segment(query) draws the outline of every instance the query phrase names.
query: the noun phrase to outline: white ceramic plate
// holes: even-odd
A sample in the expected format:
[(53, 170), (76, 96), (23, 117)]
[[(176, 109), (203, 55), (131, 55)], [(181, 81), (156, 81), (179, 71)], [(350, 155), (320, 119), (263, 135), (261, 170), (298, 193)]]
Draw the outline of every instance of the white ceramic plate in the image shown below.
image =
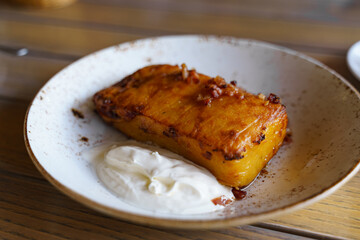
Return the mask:
[[(206, 36), (173, 36), (141, 40), (111, 47), (89, 55), (72, 64), (53, 77), (39, 92), (29, 108), (25, 121), (25, 139), (28, 151), (34, 163), (44, 176), (60, 190), (74, 199), (90, 207), (113, 216), (139, 223), (161, 226), (185, 228), (209, 228), (243, 224), (261, 220), (308, 205), (330, 194), (352, 177), (359, 170), (360, 142), (360, 106), (359, 93), (339, 75), (319, 62), (292, 50), (253, 40)], [(236, 80), (240, 86), (253, 93), (275, 93), (280, 96), (287, 109), (293, 142), (283, 147), (266, 168), (269, 173), (262, 175), (247, 189), (248, 193), (245, 199), (237, 202), (219, 212), (195, 215), (179, 215), (154, 213), (126, 204), (107, 190), (98, 180), (92, 163), (83, 159), (81, 152), (100, 143), (124, 138), (120, 133), (104, 123), (93, 111), (92, 97), (94, 93), (117, 82), (127, 75), (147, 65), (160, 63), (175, 64), (186, 63), (189, 68), (195, 68), (200, 72), (210, 76), (222, 75), (227, 81)], [(84, 114), (84, 119), (75, 118), (71, 109), (76, 109)], [(82, 136), (88, 138), (88, 142), (81, 141)]]
[(358, 41), (349, 48), (347, 55), (347, 62), (349, 69), (356, 78), (360, 81), (360, 41)]

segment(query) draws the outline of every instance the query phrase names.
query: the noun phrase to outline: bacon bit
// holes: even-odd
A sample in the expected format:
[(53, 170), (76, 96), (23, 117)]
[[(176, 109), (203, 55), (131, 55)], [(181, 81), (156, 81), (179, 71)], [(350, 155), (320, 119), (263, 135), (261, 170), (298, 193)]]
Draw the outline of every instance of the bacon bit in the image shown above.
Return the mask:
[(218, 98), (222, 95), (222, 91), (221, 88), (220, 88), (216, 86), (211, 86), (210, 91), (210, 95), (214, 98)]
[(230, 84), (234, 85), (232, 86), (237, 86), (237, 81), (235, 80), (231, 81)]
[(225, 206), (233, 202), (233, 200), (228, 198), (224, 195), (222, 195), (222, 196), (215, 198), (210, 201), (212, 201), (214, 205), (218, 205)]
[(198, 73), (194, 70), (190, 70), (189, 73), (189, 75), (187, 79), (187, 82), (191, 83), (192, 82), (196, 84), (200, 83), (200, 81)]
[(240, 92), (240, 89), (236, 87), (232, 84), (227, 84), (224, 79), (218, 76), (217, 77), (209, 79), (205, 84), (204, 88), (201, 93), (198, 94), (197, 100), (201, 102), (206, 106), (209, 106), (212, 101), (212, 100), (220, 98), (222, 96), (234, 96), (240, 99), (244, 99), (244, 95)]
[(212, 84), (214, 85), (221, 90), (220, 95), (229, 96), (238, 96), (239, 94), (239, 89), (235, 86), (232, 84), (226, 84), (225, 80), (222, 78), (218, 76), (213, 79), (210, 79), (208, 82), (208, 84)]
[(183, 80), (186, 80), (187, 79), (189, 75), (188, 70), (186, 64), (182, 63), (184, 64), (181, 65), (182, 75)]
[(271, 92), (268, 98), (269, 101), (274, 104), (279, 104), (280, 102), (280, 98), (276, 95), (272, 93)]
[(261, 100), (265, 100), (266, 96), (264, 94), (260, 93), (259, 92), (258, 96)]
[(211, 101), (211, 97), (209, 96), (205, 96), (205, 97), (201, 94), (199, 94), (197, 98), (197, 101), (201, 102), (206, 106), (210, 106)]
[(211, 99), (209, 98), (204, 100), (204, 105), (207, 106), (211, 106)]
[(195, 71), (197, 70), (191, 69), (193, 70), (188, 70), (187, 66), (184, 64), (182, 64), (181, 67), (181, 74), (182, 80), (186, 82), (187, 83), (193, 83), (197, 84), (200, 83), (200, 79), (199, 74)]
[[(223, 91), (220, 87), (216, 84), (215, 79), (211, 79), (207, 81), (209, 82), (205, 85), (205, 88), (212, 98), (218, 98), (222, 95)], [(217, 76), (216, 78), (218, 78)]]
[(236, 188), (232, 188), (232, 193), (233, 193), (236, 200), (241, 200), (245, 198), (247, 194), (247, 192)]

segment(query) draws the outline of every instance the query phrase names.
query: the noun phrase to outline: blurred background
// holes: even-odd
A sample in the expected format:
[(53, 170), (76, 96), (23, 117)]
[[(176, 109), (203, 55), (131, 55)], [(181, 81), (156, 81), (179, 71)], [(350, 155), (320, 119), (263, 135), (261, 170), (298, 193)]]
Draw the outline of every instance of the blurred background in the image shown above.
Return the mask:
[(260, 40), (287, 47), (309, 55), (329, 66), (342, 75), (360, 90), (360, 84), (351, 74), (346, 63), (346, 54), (350, 46), (360, 40), (360, 0), (174, 0), (0, 0), (0, 217), (0, 239), (7, 239), (199, 239), (359, 239), (360, 205), (360, 178), (359, 174), (343, 187), (330, 197), (302, 210), (273, 219), (264, 223), (221, 230), (197, 231), (188, 231), (162, 230), (135, 225), (104, 216), (73, 201), (51, 186), (37, 171), (29, 158), (24, 146), (22, 128), (26, 110), (31, 100), (42, 85), (60, 70), (72, 62), (92, 52), (109, 46), (136, 39), (166, 35), (199, 34), (223, 35)]
[[(21, 84), (26, 85), (33, 90), (26, 89), (26, 93), (19, 89), (6, 91), (3, 86), (0, 91), (5, 94), (23, 98), (30, 99), (43, 83), (52, 75), (70, 62), (94, 51), (116, 44), (141, 38), (165, 35), (186, 34), (209, 34), (235, 36), (241, 38), (250, 38), (270, 42), (297, 50), (314, 57), (335, 69), (346, 78), (357, 84), (347, 70), (345, 60), (346, 52), (351, 45), (360, 39), (360, 1), (354, 0), (271, 0), (221, 0), (100, 0), (1, 0), (0, 5), (0, 50), (27, 48), (29, 51), (27, 55), (16, 59), (17, 63), (21, 62), (21, 69), (8, 68), (6, 75), (12, 78), (11, 85)], [(15, 64), (11, 56), (7, 56), (5, 62), (10, 65)], [(35, 72), (30, 70), (34, 68), (39, 70)], [(28, 58), (35, 58), (28, 62)], [(5, 71), (3, 66), (0, 71)]]

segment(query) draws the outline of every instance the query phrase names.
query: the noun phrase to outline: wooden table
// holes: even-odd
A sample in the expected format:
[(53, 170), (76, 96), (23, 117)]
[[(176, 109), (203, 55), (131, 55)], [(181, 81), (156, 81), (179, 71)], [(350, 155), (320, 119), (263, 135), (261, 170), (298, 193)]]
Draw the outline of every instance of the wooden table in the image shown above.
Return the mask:
[[(264, 0), (226, 1), (204, 0), (193, 1), (189, 0), (153, 0), (122, 1), (108, 0), (84, 0), (63, 9), (52, 9), (42, 10), (13, 8), (4, 4), (0, 4), (0, 90), (0, 239), (180, 239), (304, 239), (308, 238), (321, 239), (360, 239), (360, 178), (359, 174), (339, 190), (329, 197), (304, 209), (260, 223), (218, 230), (189, 231), (161, 229), (141, 226), (111, 218), (87, 208), (63, 195), (45, 180), (34, 167), (24, 147), (22, 128), (26, 108), (37, 91), (52, 75), (73, 61), (91, 52), (112, 45), (131, 40), (152, 36), (183, 34), (214, 34), (257, 39), (285, 46), (302, 52), (316, 58), (337, 71), (360, 90), (360, 85), (350, 73), (346, 66), (346, 51), (352, 44), (360, 39), (360, 1), (350, 0), (345, 1), (331, 0), (280, 0), (270, 1)], [(26, 56), (16, 56), (14, 50), (25, 46), (29, 51)]]

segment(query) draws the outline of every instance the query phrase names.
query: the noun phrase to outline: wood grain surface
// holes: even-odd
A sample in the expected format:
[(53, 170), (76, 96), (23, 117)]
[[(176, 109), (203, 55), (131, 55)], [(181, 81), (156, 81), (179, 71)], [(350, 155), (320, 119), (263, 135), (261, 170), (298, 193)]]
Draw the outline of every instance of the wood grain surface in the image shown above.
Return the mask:
[[(161, 229), (137, 225), (111, 218), (87, 208), (65, 196), (48, 183), (38, 172), (28, 156), (23, 142), (22, 127), (26, 109), (34, 95), (48, 79), (71, 62), (85, 55), (108, 46), (145, 37), (178, 34), (214, 34), (256, 39), (274, 43), (300, 51), (317, 59), (337, 71), (360, 90), (360, 83), (350, 73), (346, 65), (346, 53), (349, 46), (360, 39), (360, 1), (317, 0), (292, 1), (282, 0), (267, 1), (205, 0), (194, 1), (158, 0), (151, 1), (144, 0), (130, 1), (105, 0), (101, 1), (90, 0), (80, 1), (68, 7), (57, 9), (42, 9), (14, 8), (0, 1), (0, 181), (0, 239), (360, 239), (360, 174), (356, 176), (340, 189), (327, 198), (304, 209), (260, 223), (218, 230), (205, 230), (197, 231)], [(23, 47), (30, 49), (28, 55), (20, 57), (3, 52), (2, 50)]]

